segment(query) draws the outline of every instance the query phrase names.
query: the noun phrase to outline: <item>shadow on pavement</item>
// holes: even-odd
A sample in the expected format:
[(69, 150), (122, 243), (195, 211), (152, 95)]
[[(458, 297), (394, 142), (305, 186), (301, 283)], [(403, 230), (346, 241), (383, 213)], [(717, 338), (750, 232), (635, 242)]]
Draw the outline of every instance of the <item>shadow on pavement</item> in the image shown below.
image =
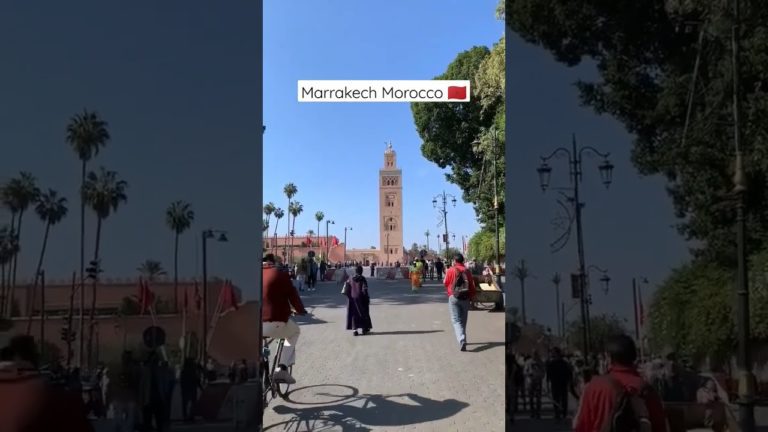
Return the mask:
[(444, 332), (444, 330), (405, 330), (401, 331), (380, 332), (372, 331), (365, 336), (382, 335), (405, 335), (426, 334)]
[(544, 419), (517, 418), (511, 425), (508, 420), (506, 427), (506, 431), (523, 432), (568, 432), (572, 431), (571, 421), (568, 419), (564, 420)]
[(476, 353), (485, 351), (494, 348), (501, 347), (505, 346), (505, 342), (483, 342), (479, 343), (467, 343), (467, 346), (476, 346), (475, 348), (467, 350), (470, 352), (474, 352)]
[[(438, 401), (410, 393), (408, 394), (387, 396), (375, 394), (362, 395), (342, 404), (327, 405), (303, 408), (295, 408), (284, 405), (275, 406), (272, 410), (281, 415), (292, 415), (291, 419), (269, 427), (264, 430), (278, 430), (273, 427), (291, 423), (297, 427), (289, 429), (293, 431), (317, 430), (320, 425), (313, 423), (319, 420), (340, 426), (342, 431), (367, 431), (374, 430), (378, 427), (400, 427), (430, 422), (452, 417), (470, 405), (465, 402), (449, 399)], [(392, 400), (399, 397), (407, 398), (410, 403), (403, 403)], [(315, 429), (300, 429), (311, 424)], [(358, 404), (352, 405), (356, 401), (362, 401), (362, 405)], [(280, 430), (289, 430), (285, 428)]]

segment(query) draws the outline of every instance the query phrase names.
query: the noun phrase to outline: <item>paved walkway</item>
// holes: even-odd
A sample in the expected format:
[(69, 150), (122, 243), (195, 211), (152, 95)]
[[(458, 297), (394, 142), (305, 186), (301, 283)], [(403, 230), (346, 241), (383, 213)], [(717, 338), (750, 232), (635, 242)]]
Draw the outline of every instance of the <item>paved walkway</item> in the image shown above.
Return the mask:
[(446, 296), (440, 283), (427, 281), (419, 294), (411, 294), (408, 281), (370, 280), (373, 333), (355, 338), (346, 329), (346, 301), (334, 282), (321, 283), (316, 292), (303, 294), (303, 300), (313, 317), (300, 317), (302, 334), (298, 346), (294, 375), (298, 381), (289, 395), (290, 401), (273, 400), (265, 413), (265, 431), (421, 431), (504, 431), (504, 315), (479, 311), (470, 313), (468, 329), (468, 352), (460, 352), (450, 323)]

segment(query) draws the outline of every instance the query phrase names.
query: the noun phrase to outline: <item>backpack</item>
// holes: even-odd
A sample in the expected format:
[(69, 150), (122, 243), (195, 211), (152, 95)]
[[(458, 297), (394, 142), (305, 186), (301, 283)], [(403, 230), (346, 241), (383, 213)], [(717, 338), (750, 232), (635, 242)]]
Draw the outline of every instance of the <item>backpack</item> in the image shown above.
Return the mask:
[(458, 268), (454, 267), (456, 274), (455, 278), (452, 285), (452, 292), (453, 296), (459, 300), (465, 300), (469, 299), (469, 288), (467, 283), (465, 279), (464, 271), (459, 270)]
[(603, 425), (601, 432), (652, 432), (652, 427), (645, 399), (650, 389), (646, 384), (636, 393), (628, 391), (623, 385), (610, 375), (606, 375), (606, 379), (610, 381), (616, 391), (617, 397), (613, 412), (610, 417), (610, 421)]

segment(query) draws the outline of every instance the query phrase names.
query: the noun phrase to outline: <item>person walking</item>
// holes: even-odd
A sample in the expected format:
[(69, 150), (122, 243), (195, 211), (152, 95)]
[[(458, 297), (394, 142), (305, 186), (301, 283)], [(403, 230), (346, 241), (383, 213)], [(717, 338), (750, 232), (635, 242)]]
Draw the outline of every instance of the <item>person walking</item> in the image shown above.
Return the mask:
[(577, 432), (649, 430), (653, 432), (667, 432), (667, 420), (661, 399), (654, 389), (642, 378), (635, 365), (637, 358), (637, 350), (634, 340), (626, 334), (607, 339), (605, 347), (610, 359), (609, 373), (591, 379), (584, 389), (578, 410), (573, 423), (573, 430)]
[(372, 328), (372, 324), (369, 311), (370, 303), (370, 299), (367, 281), (363, 274), (363, 267), (358, 265), (355, 269), (355, 275), (344, 283), (343, 293), (345, 294), (348, 300), (347, 311), (347, 319), (346, 330), (353, 330), (353, 336), (359, 336), (358, 329), (362, 330), (363, 335), (368, 334)]
[(199, 369), (195, 363), (194, 358), (189, 357), (185, 359), (180, 376), (180, 381), (182, 408), (182, 414), (184, 421), (189, 422), (194, 419), (194, 414), (195, 404), (197, 400), (198, 390), (202, 390), (202, 381), (200, 376)]
[(320, 281), (324, 281), (326, 280), (327, 264), (325, 260), (321, 260), (319, 268), (320, 276)]
[(436, 270), (438, 279), (443, 279), (443, 275), (445, 268), (443, 261), (439, 258), (438, 257), (434, 265), (435, 269)]
[(466, 351), (466, 331), (470, 302), (475, 299), (476, 292), (476, 288), (474, 280), (471, 274), (464, 265), (464, 257), (461, 253), (455, 255), (454, 264), (446, 273), (444, 284), (448, 298), (449, 307), (451, 319), (454, 329), (455, 335), (461, 351)]
[(526, 361), (525, 368), (525, 375), (530, 408), (531, 418), (537, 419), (541, 419), (542, 393), (542, 387), (545, 374), (545, 368), (538, 351), (534, 351), (533, 356)]
[(551, 357), (546, 368), (546, 375), (554, 408), (555, 420), (565, 419), (568, 415), (569, 390), (571, 386), (573, 373), (569, 363), (563, 358), (561, 350), (553, 347)]

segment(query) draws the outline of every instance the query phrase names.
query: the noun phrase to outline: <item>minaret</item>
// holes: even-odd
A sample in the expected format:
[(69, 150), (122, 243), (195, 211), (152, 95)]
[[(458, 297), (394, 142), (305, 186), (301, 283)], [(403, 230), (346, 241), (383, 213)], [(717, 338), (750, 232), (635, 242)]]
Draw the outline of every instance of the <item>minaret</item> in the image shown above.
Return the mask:
[(402, 225), (403, 219), (402, 194), (402, 171), (397, 167), (396, 158), (396, 153), (389, 142), (384, 153), (384, 167), (380, 169), (379, 180), (380, 210), (380, 249), (382, 253), (380, 258), (383, 262), (391, 264), (401, 259), (403, 255), (403, 229)]

